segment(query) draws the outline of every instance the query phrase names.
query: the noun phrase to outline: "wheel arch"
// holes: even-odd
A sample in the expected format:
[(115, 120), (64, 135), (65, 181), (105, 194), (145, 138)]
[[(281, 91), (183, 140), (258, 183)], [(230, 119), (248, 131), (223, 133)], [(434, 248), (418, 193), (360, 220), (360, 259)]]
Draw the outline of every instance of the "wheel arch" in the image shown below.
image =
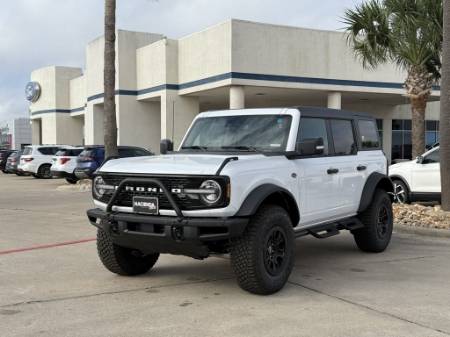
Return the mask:
[(395, 180), (399, 180), (403, 182), (407, 188), (409, 190), (406, 192), (410, 193), (411, 191), (410, 185), (409, 184), (407, 180), (403, 176), (397, 175), (393, 174), (395, 175), (391, 175), (390, 178), (392, 182)]
[(51, 169), (52, 164), (50, 163), (45, 162), (41, 164), (40, 164), (37, 169), (36, 174), (40, 174), (39, 173), (42, 167), (47, 166), (49, 166)]
[(235, 216), (253, 216), (261, 206), (268, 203), (279, 205), (287, 211), (294, 227), (297, 225), (300, 219), (300, 213), (295, 199), (291, 192), (279, 186), (272, 184), (264, 184), (257, 187), (251, 192), (247, 196)]
[[(358, 212), (362, 212), (367, 209), (371, 202), (375, 193), (376, 189), (382, 189), (389, 193), (392, 193), (394, 192), (393, 184), (391, 178), (386, 175), (382, 174), (378, 172), (374, 172), (367, 179), (363, 189), (359, 206)], [(392, 195), (390, 194), (390, 197), (392, 201)]]

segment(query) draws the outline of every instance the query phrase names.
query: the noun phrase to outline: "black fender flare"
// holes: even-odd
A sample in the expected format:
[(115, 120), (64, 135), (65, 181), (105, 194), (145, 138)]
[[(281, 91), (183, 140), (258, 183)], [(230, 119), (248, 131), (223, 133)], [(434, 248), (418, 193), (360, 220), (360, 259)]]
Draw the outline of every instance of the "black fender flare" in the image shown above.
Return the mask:
[(294, 227), (298, 224), (300, 218), (300, 214), (298, 206), (296, 200), (291, 192), (279, 186), (272, 184), (264, 184), (257, 187), (251, 192), (248, 194), (235, 216), (246, 217), (254, 215), (262, 204), (268, 198), (272, 196), (279, 196), (276, 203), (281, 204), (286, 208), (288, 212)]
[(358, 212), (362, 212), (367, 209), (371, 202), (373, 198), (376, 189), (379, 188), (386, 190), (386, 192), (390, 193), (394, 192), (392, 180), (386, 175), (378, 172), (373, 172), (367, 179), (363, 189), (359, 206)]

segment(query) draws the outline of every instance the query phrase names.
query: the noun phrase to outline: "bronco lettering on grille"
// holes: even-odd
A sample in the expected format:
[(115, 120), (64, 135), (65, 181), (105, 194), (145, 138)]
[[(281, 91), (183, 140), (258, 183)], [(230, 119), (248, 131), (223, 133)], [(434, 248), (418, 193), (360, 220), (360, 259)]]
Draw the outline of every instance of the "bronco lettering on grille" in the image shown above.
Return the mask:
[[(143, 192), (158, 193), (163, 193), (163, 191), (161, 188), (153, 187), (148, 187), (136, 186), (138, 187), (130, 186), (125, 186), (125, 191), (130, 192)], [(178, 188), (172, 188), (171, 191), (171, 193), (176, 194), (181, 194), (182, 192), (182, 190)]]

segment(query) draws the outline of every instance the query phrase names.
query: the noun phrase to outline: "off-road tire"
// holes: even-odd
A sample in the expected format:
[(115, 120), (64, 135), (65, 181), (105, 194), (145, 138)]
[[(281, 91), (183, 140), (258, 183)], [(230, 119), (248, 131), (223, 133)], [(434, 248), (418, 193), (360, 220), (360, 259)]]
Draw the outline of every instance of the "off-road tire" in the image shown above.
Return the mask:
[[(393, 219), (392, 202), (387, 192), (381, 189), (376, 189), (376, 190), (371, 203), (365, 211), (359, 214), (360, 221), (364, 224), (363, 228), (353, 231), (355, 241), (359, 249), (366, 252), (371, 252), (378, 253), (384, 251), (387, 247), (391, 239), (393, 227)], [(386, 213), (386, 218), (380, 215)]]
[(98, 229), (97, 234), (97, 249), (100, 260), (107, 269), (113, 273), (124, 276), (131, 276), (143, 274), (149, 271), (157, 261), (159, 257), (159, 253), (155, 253), (146, 255), (136, 255), (141, 253), (132, 249), (119, 246), (113, 243), (110, 236), (102, 229)]
[(70, 184), (76, 184), (78, 181), (78, 179), (74, 177), (68, 177), (64, 179)]
[[(280, 290), (285, 285), (292, 270), (295, 256), (294, 247), (294, 235), (292, 223), (286, 210), (279, 206), (275, 205), (263, 205), (250, 220), (242, 236), (231, 241), (230, 253), (231, 257), (231, 264), (240, 287), (249, 292), (262, 295), (266, 295), (274, 293)], [(276, 274), (270, 274), (267, 259), (269, 255), (269, 245), (270, 235), (278, 232), (284, 237), (284, 257)]]
[(52, 175), (50, 169), (51, 165), (49, 164), (42, 164), (39, 168), (37, 174), (36, 173), (37, 178), (44, 179), (48, 179), (52, 178)]

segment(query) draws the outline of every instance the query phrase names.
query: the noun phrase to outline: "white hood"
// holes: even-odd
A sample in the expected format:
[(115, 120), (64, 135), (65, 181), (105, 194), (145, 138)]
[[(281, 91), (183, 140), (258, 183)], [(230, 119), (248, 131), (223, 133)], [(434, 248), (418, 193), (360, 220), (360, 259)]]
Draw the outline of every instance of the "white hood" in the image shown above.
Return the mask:
[(394, 164), (390, 166), (389, 165), (389, 170), (405, 169), (411, 166), (416, 163), (416, 160), (412, 160), (410, 161), (406, 161)]
[(150, 156), (142, 157), (124, 158), (107, 161), (99, 171), (104, 172), (124, 173), (131, 174), (135, 173), (156, 174), (184, 174), (207, 175), (211, 175), (215, 174), (225, 158), (233, 156), (228, 155), (194, 154), (179, 154), (175, 155)]

